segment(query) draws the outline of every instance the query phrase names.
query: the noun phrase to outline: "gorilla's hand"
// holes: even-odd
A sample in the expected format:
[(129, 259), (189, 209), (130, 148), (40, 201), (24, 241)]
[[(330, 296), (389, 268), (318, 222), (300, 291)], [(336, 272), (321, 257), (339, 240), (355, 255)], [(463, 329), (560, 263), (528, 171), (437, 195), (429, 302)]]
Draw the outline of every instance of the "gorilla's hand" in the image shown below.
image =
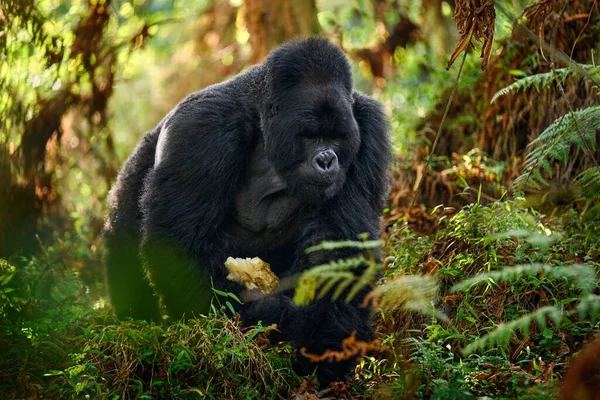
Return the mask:
[(293, 365), (296, 372), (301, 375), (311, 374), (316, 370), (316, 375), (321, 386), (326, 387), (332, 382), (346, 379), (356, 364), (357, 357), (352, 355), (341, 361), (324, 361), (317, 363), (313, 362), (308, 358), (301, 354), (301, 350), (309, 354), (319, 356), (328, 350), (338, 351), (342, 350), (341, 342), (355, 332), (358, 340), (367, 341), (371, 340), (372, 332), (368, 309), (362, 308), (354, 302), (348, 304), (340, 301), (333, 301), (326, 299), (314, 303), (305, 307), (298, 308), (294, 318), (289, 326), (283, 326), (284, 331), (288, 330), (296, 332), (294, 341), (298, 349)]
[[(308, 375), (315, 372), (320, 384), (325, 387), (332, 382), (346, 379), (356, 364), (357, 356), (351, 356), (344, 360), (337, 362), (322, 361), (317, 364), (301, 354), (301, 349), (306, 353), (313, 355), (320, 355), (328, 350), (339, 351), (343, 340), (355, 333), (358, 340), (367, 341), (371, 339), (372, 332), (368, 308), (361, 308), (357, 299), (349, 303), (327, 299), (323, 299), (303, 307), (299, 307), (294, 304), (288, 293), (282, 293), (244, 304), (240, 313), (244, 326), (255, 325), (260, 321), (262, 325), (277, 324), (277, 330), (272, 332), (270, 338), (272, 343), (287, 341), (293, 343), (298, 350), (293, 361), (293, 369), (300, 375)], [(364, 297), (359, 294), (358, 298)]]
[(281, 341), (291, 341), (294, 339), (289, 335), (293, 334), (293, 330), (287, 329), (292, 327), (297, 319), (299, 314), (299, 310), (294, 304), (290, 297), (283, 294), (277, 294), (244, 304), (240, 311), (240, 315), (244, 326), (251, 326), (260, 323), (264, 326), (275, 324), (278, 329), (270, 334), (270, 342), (275, 343)]

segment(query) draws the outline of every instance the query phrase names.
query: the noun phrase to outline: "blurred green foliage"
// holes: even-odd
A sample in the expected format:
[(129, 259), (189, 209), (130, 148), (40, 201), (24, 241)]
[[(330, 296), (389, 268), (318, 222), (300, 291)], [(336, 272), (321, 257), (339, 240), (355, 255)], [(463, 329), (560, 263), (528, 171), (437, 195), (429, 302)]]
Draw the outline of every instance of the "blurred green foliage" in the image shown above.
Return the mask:
[[(217, 399), (224, 393), (240, 398), (290, 396), (300, 380), (290, 369), (290, 347), (281, 346), (265, 350), (267, 326), (243, 332), (216, 307), (204, 318), (167, 327), (114, 321), (104, 295), (101, 234), (109, 189), (119, 168), (147, 129), (151, 128), (180, 100), (193, 91), (226, 78), (248, 67), (251, 50), (242, 0), (3, 0), (0, 4), (0, 242), (22, 228), (28, 212), (34, 211), (33, 252), (17, 252), (0, 262), (0, 395), (62, 398), (199, 396)], [(582, 294), (569, 279), (551, 279), (542, 275), (525, 275), (508, 285), (509, 278), (484, 282), (455, 294), (448, 290), (459, 280), (490, 271), (500, 272), (503, 265), (540, 263), (563, 269), (582, 262), (597, 272), (600, 234), (596, 206), (591, 203), (555, 218), (528, 209), (520, 199), (483, 205), (480, 176), (505, 196), (500, 179), (504, 165), (475, 150), (454, 159), (446, 155), (432, 158), (432, 167), (452, 178), (442, 190), (471, 204), (436, 221), (437, 232), (425, 237), (398, 221), (389, 224), (385, 278), (428, 271), (440, 281), (452, 320), (414, 318), (413, 314), (386, 311), (379, 314), (381, 337), (388, 351), (365, 358), (356, 371), (357, 383), (348, 391), (377, 398), (402, 397), (451, 399), (481, 396), (546, 397), (559, 375), (544, 364), (565, 365), (564, 345), (573, 349), (598, 329), (598, 317), (581, 320), (567, 317), (544, 328), (533, 326), (528, 334), (507, 332), (512, 341), (463, 357), (460, 350), (497, 328), (502, 321), (514, 321), (547, 304), (573, 311)], [(349, 55), (357, 87), (382, 101), (390, 118), (398, 163), (411, 178), (401, 184), (409, 187), (414, 172), (410, 163), (431, 145), (422, 129), (424, 119), (444, 106), (458, 68), (444, 69), (457, 37), (452, 18), (452, 1), (442, 1), (434, 16), (427, 7), (435, 2), (400, 0), (318, 0), (318, 20), (324, 34), (340, 44)], [(469, 53), (457, 91), (469, 92), (483, 79), (477, 51)], [(513, 29), (508, 18), (501, 13), (496, 18), (496, 41), (507, 39)], [(479, 115), (463, 115), (446, 123), (474, 128)], [(528, 0), (503, 1), (513, 15), (520, 15)], [(20, 213), (21, 191), (32, 196), (34, 206)], [(523, 76), (527, 71), (501, 65), (512, 76)], [(502, 44), (496, 43), (493, 54), (499, 55)], [(546, 378), (542, 386), (535, 387), (543, 373)], [(401, 45), (391, 46), (389, 39), (401, 40)], [(398, 204), (389, 205), (386, 217)]]
[[(0, 61), (0, 112), (3, 116), (0, 126), (0, 164), (9, 168), (12, 182), (20, 185), (35, 184), (44, 204), (58, 201), (56, 210), (64, 217), (78, 221), (73, 227), (77, 233), (98, 234), (101, 222), (87, 223), (104, 215), (107, 192), (119, 168), (144, 132), (156, 124), (175, 104), (192, 91), (227, 77), (248, 66), (248, 34), (243, 19), (244, 2), (219, 0), (187, 1), (158, 0), (112, 1), (6, 0), (0, 27), (3, 49)], [(450, 87), (455, 72), (444, 70), (445, 56), (432, 37), (436, 34), (427, 23), (427, 12), (421, 1), (391, 0), (381, 2), (361, 1), (317, 1), (318, 17), (324, 33), (340, 43), (350, 54), (358, 88), (373, 95), (383, 101), (391, 118), (394, 143), (399, 155), (410, 160), (416, 145), (427, 140), (416, 132), (422, 120), (439, 103), (441, 95)], [(414, 25), (415, 32), (408, 30), (401, 39), (408, 44), (395, 47), (384, 77), (374, 77), (372, 68), (362, 57), (360, 49), (387, 47), (386, 41), (402, 21)], [(225, 12), (236, 13), (233, 40), (215, 29), (224, 27), (205, 21)], [(460, 87), (469, 89), (480, 76), (476, 56), (469, 56)], [(451, 39), (455, 37), (450, 4), (441, 2), (443, 23), (438, 30)], [(93, 10), (100, 10), (106, 1), (106, 15), (96, 21), (88, 21)], [(500, 36), (509, 32), (507, 23), (497, 23)], [(514, 1), (515, 12), (520, 11), (523, 1)]]

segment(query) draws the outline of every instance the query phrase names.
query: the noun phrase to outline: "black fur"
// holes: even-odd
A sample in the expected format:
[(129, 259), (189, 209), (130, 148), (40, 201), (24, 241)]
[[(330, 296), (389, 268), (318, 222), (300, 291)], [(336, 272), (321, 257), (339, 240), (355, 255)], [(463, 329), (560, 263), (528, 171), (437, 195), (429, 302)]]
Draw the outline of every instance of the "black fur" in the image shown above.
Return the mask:
[[(206, 312), (212, 295), (211, 284), (222, 290), (239, 291), (240, 287), (225, 279), (224, 261), (228, 257), (259, 257), (268, 262), (279, 277), (292, 276), (310, 267), (349, 255), (348, 251), (304, 253), (306, 248), (326, 240), (349, 240), (366, 231), (371, 239), (378, 237), (390, 152), (386, 121), (380, 104), (353, 89), (350, 67), (343, 53), (325, 39), (311, 38), (287, 43), (272, 52), (264, 62), (227, 81), (204, 89), (189, 96), (164, 118), (155, 129), (148, 133), (125, 165), (110, 196), (111, 207), (106, 230), (108, 247), (107, 272), (112, 303), (119, 317), (132, 316), (156, 321), (160, 318), (156, 300), (143, 271), (148, 272), (171, 317)], [(363, 296), (358, 296), (351, 304), (323, 299), (305, 307), (296, 307), (286, 292), (244, 305), (240, 310), (244, 323), (277, 323), (282, 337), (309, 352), (319, 354), (328, 349), (339, 349), (342, 340), (356, 331), (358, 339), (369, 340), (372, 335), (369, 310), (359, 306)], [(343, 378), (356, 361), (350, 360), (340, 363), (318, 365), (317, 374), (321, 383)], [(295, 366), (300, 373), (310, 373), (316, 366), (298, 355)]]

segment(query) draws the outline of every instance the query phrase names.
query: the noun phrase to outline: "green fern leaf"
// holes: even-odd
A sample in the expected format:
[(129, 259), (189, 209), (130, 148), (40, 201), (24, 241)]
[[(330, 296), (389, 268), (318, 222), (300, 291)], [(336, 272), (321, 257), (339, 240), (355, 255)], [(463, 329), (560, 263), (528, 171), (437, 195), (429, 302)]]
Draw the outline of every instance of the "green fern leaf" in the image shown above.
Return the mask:
[[(520, 79), (496, 92), (492, 98), (490, 104), (494, 103), (498, 98), (514, 91), (525, 90), (534, 86), (539, 93), (540, 88), (544, 88), (548, 87), (554, 83), (556, 79), (560, 79), (563, 83), (565, 81), (567, 76), (574, 74), (573, 70), (566, 68), (556, 69), (552, 71), (544, 73), (540, 73)], [(591, 73), (596, 73), (600, 72), (600, 68), (596, 67), (593, 65), (586, 65), (580, 64), (581, 67), (587, 70)]]
[(592, 167), (585, 170), (580, 174), (579, 174), (574, 181), (581, 185), (582, 190), (585, 197), (591, 199), (595, 199), (600, 198), (600, 167)]
[(463, 349), (462, 353), (466, 356), (471, 354), (481, 349), (489, 348), (493, 344), (497, 344), (505, 347), (516, 330), (523, 332), (529, 332), (531, 323), (535, 320), (543, 329), (547, 326), (546, 319), (550, 318), (554, 321), (559, 321), (564, 317), (562, 312), (557, 306), (546, 306), (515, 320), (505, 323), (501, 323), (492, 331), (472, 342)]
[[(552, 162), (557, 161), (567, 163), (571, 148), (575, 146), (585, 152), (590, 148), (595, 148), (597, 137), (600, 130), (600, 105), (571, 112), (556, 119), (533, 141), (528, 145), (533, 149), (525, 156), (523, 172), (513, 183), (514, 189), (524, 189), (529, 186), (539, 190), (541, 185), (547, 187), (548, 183), (541, 173), (540, 167), (552, 178)], [(582, 176), (582, 182), (589, 183), (585, 178), (591, 178), (590, 183), (598, 182), (591, 171), (588, 175)], [(586, 191), (584, 187), (584, 193), (589, 193), (594, 189)]]

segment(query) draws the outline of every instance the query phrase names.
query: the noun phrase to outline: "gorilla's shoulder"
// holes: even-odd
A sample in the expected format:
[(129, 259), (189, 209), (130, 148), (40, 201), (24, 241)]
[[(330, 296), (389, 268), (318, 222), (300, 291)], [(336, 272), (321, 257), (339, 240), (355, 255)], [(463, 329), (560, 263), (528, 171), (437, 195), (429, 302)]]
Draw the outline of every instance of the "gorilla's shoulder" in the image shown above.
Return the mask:
[(176, 106), (168, 115), (166, 119), (168, 124), (187, 122), (192, 123), (200, 120), (211, 123), (217, 123), (225, 116), (231, 118), (236, 112), (240, 111), (243, 104), (227, 82), (210, 86), (189, 95)]
[(251, 118), (256, 111), (257, 101), (250, 101), (258, 90), (256, 81), (260, 81), (261, 69), (256, 66), (223, 82), (214, 84), (193, 93), (189, 95), (176, 106), (164, 119), (167, 124), (176, 124), (201, 123), (205, 125), (210, 124), (214, 129), (223, 124), (227, 125), (234, 121), (239, 123), (241, 119)]
[(175, 154), (205, 154), (210, 148), (212, 152), (220, 146), (239, 149), (247, 146), (252, 143), (256, 135), (258, 120), (257, 102), (248, 102), (248, 97), (252, 95), (247, 76), (242, 74), (227, 81), (210, 86), (189, 95), (183, 100), (161, 121), (155, 159), (157, 165), (161, 160), (171, 157)]
[(380, 102), (365, 94), (354, 89), (353, 94), (354, 103), (353, 104), (353, 112), (361, 131), (361, 134), (365, 134), (365, 130), (372, 134), (380, 135), (384, 137), (388, 137), (388, 125), (383, 106)]
[(365, 94), (357, 90), (353, 90), (354, 107), (354, 112), (362, 114), (373, 114), (373, 113), (377, 116), (385, 117), (383, 106), (380, 102)]

